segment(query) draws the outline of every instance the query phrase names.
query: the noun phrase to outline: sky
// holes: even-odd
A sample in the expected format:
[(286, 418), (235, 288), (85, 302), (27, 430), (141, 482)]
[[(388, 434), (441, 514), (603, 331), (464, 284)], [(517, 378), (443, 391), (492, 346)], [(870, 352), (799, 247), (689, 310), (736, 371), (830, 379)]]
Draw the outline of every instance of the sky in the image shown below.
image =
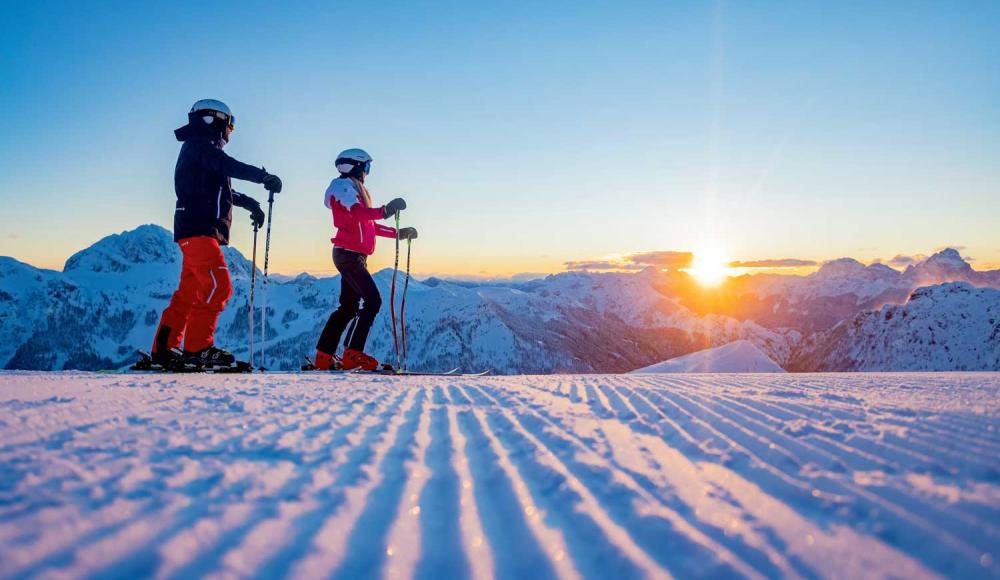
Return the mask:
[[(174, 203), (172, 174), (179, 146), (173, 136), (194, 100), (220, 98), (233, 109), (238, 124), (226, 152), (280, 176), (286, 185), (274, 205), (271, 259), (272, 272), (330, 274), (331, 215), (322, 203), (337, 151), (361, 146), (375, 157), (368, 185), (377, 203), (401, 196), (409, 203), (401, 221), (420, 230), (412, 249), (413, 271), (425, 274), (488, 276), (557, 272), (582, 262), (625, 260), (652, 252), (692, 252), (728, 261), (797, 260), (807, 263), (848, 256), (867, 261), (926, 254), (944, 246), (961, 247), (978, 269), (1000, 264), (1000, 3), (996, 2), (458, 2), (213, 2), (35, 2), (0, 4), (0, 227), (0, 254), (57, 270), (72, 253), (107, 235), (153, 222), (171, 228)], [(249, 255), (252, 233), (247, 216), (235, 214), (232, 244)], [(393, 243), (384, 239), (370, 266), (392, 265)], [(236, 190), (267, 200), (262, 186), (234, 181)]]

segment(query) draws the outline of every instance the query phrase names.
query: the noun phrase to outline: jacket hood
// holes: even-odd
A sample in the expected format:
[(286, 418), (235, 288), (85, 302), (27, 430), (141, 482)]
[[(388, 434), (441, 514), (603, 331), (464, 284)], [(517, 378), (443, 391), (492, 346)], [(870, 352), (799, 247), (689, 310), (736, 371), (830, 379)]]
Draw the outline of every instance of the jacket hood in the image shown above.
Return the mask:
[(174, 131), (175, 137), (177, 141), (184, 142), (197, 138), (205, 138), (215, 142), (225, 143), (221, 133), (215, 130), (210, 126), (189, 123), (179, 128)]

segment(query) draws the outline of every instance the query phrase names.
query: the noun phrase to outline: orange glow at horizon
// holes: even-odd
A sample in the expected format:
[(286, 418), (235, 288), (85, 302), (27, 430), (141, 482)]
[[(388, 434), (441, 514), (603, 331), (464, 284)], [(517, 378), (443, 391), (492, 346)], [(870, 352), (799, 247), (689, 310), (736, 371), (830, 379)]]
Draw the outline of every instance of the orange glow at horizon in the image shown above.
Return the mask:
[(733, 271), (728, 265), (731, 261), (723, 250), (717, 246), (709, 246), (693, 252), (694, 258), (691, 267), (684, 270), (689, 274), (701, 285), (707, 287), (714, 287), (719, 285), (728, 277), (733, 275)]

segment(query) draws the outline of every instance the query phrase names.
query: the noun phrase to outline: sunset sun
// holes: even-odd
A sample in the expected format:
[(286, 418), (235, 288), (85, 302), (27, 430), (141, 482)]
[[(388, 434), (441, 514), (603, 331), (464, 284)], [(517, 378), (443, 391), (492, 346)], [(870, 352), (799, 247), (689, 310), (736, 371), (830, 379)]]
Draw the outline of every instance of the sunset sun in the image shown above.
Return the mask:
[(708, 247), (695, 252), (692, 264), (687, 270), (702, 286), (711, 287), (717, 286), (723, 282), (729, 273), (729, 260), (726, 254), (719, 247)]

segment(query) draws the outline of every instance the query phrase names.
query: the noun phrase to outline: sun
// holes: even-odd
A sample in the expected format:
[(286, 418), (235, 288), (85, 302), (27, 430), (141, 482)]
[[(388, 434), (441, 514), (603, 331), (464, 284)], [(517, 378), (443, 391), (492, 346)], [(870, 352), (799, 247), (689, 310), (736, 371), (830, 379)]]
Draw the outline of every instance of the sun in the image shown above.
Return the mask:
[(726, 254), (721, 248), (710, 246), (694, 252), (692, 266), (686, 270), (701, 286), (712, 287), (720, 285), (730, 273), (728, 265), (730, 261)]

